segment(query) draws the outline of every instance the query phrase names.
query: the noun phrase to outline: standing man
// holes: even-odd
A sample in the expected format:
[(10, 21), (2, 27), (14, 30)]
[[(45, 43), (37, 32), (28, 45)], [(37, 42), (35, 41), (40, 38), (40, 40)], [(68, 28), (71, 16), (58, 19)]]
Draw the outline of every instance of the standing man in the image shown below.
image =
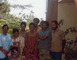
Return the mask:
[(62, 54), (62, 50), (65, 48), (63, 48), (65, 44), (65, 41), (64, 32), (59, 29), (58, 26), (58, 22), (55, 20), (51, 22), (52, 34), (51, 46), (50, 51), (51, 49), (50, 53), (52, 57), (53, 60), (61, 60)]
[(2, 30), (3, 28), (3, 33), (0, 33), (0, 60), (9, 60), (8, 56), (9, 50), (10, 52), (10, 47), (13, 45), (12, 40), (10, 36), (7, 32), (8, 32), (8, 28), (9, 28), (7, 24), (5, 24), (4, 26), (3, 24)]
[(46, 60), (50, 59), (49, 55), (50, 43), (49, 45), (50, 41), (51, 31), (49, 28), (49, 23), (47, 21), (43, 21), (41, 33), (40, 31), (39, 36), (39, 45), (38, 46), (39, 50), (40, 60)]

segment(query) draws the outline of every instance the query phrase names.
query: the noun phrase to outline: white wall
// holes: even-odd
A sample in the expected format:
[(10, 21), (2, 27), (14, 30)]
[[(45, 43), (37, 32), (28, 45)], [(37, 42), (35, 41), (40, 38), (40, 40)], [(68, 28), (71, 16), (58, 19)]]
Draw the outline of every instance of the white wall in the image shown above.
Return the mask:
[[(58, 21), (62, 19), (64, 20), (64, 23), (62, 27), (61, 25), (61, 28), (64, 32), (67, 28), (71, 27), (75, 27), (73, 26), (77, 27), (77, 10), (74, 5), (73, 3), (59, 3), (58, 6)], [(66, 38), (75, 39), (75, 38), (77, 35), (77, 33), (69, 33), (66, 37)]]

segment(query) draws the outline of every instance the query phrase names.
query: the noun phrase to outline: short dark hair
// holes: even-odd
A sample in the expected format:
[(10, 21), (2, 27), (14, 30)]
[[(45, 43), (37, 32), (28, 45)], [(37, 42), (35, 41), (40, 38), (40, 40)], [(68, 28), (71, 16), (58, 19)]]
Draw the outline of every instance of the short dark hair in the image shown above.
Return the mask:
[(34, 23), (30, 23), (29, 26), (29, 28), (32, 24), (35, 28), (35, 24)]
[(56, 24), (57, 26), (58, 24), (58, 22), (56, 20), (52, 20), (51, 22)]
[(26, 28), (26, 22), (21, 22), (20, 27), (23, 23), (24, 24)]
[(40, 20), (38, 18), (34, 18), (33, 21), (36, 21), (34, 20), (38, 21), (39, 24)]
[(12, 33), (19, 32), (19, 29), (15, 28), (14, 27), (12, 32), (14, 32)]
[(7, 24), (4, 24), (2, 27), (3, 30), (6, 25), (9, 30), (9, 28)]
[(45, 21), (42, 22), (44, 23), (48, 26), (49, 26), (49, 22)]

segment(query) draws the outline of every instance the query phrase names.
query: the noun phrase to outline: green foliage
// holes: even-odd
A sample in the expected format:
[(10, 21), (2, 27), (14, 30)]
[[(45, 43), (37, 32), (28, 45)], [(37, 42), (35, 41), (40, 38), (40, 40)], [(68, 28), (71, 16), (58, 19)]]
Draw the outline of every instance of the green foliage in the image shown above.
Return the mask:
[(19, 18), (14, 16), (10, 14), (9, 15), (10, 9), (9, 4), (6, 2), (2, 3), (0, 3), (0, 34), (2, 31), (2, 27), (5, 23), (6, 24), (9, 26), (9, 31), (7, 32), (11, 33), (13, 28), (15, 28), (15, 27), (19, 29), (20, 29), (20, 23), (22, 22)]
[(30, 28), (28, 27), (29, 23), (33, 21), (34, 15), (33, 16), (34, 12), (32, 10), (30, 14), (31, 15), (27, 15), (24, 13), (25, 14), (19, 13), (19, 16), (21, 17), (17, 17), (9, 13), (10, 11), (10, 6), (7, 1), (6, 2), (0, 3), (0, 34), (2, 31), (2, 27), (5, 23), (6, 24), (9, 26), (9, 31), (7, 31), (11, 34), (12, 33), (12, 29), (15, 28), (21, 29), (20, 28), (20, 24), (22, 21), (26, 21), (27, 23), (27, 29)]

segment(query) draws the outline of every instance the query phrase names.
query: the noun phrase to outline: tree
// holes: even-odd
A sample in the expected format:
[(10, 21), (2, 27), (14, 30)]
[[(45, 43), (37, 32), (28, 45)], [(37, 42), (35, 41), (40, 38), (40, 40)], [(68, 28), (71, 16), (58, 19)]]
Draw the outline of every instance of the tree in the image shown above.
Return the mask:
[[(24, 5), (26, 6), (16, 5), (9, 5), (7, 1), (0, 3), (0, 32), (2, 32), (1, 27), (5, 24), (9, 24), (7, 25), (11, 28), (9, 28), (9, 33), (11, 33), (13, 28), (18, 27), (16, 28), (20, 29), (20, 23), (23, 21), (29, 22), (26, 24), (29, 25), (29, 23), (33, 21), (34, 15), (33, 16), (33, 11), (31, 11), (30, 15), (26, 15), (26, 14), (19, 13), (20, 17), (17, 17), (9, 13), (10, 11), (10, 7), (12, 6), (13, 8), (18, 8), (18, 6), (21, 10), (24, 6), (24, 8), (27, 7), (31, 7), (31, 5)], [(16, 6), (17, 7), (15, 7), (15, 6)]]
[(11, 30), (15, 27), (19, 28), (20, 24), (22, 21), (17, 17), (10, 14), (9, 15), (10, 10), (10, 6), (7, 1), (5, 2), (0, 3), (0, 32), (2, 32), (1, 28), (4, 24), (8, 24), (9, 28), (10, 27), (9, 31), (11, 34)]

